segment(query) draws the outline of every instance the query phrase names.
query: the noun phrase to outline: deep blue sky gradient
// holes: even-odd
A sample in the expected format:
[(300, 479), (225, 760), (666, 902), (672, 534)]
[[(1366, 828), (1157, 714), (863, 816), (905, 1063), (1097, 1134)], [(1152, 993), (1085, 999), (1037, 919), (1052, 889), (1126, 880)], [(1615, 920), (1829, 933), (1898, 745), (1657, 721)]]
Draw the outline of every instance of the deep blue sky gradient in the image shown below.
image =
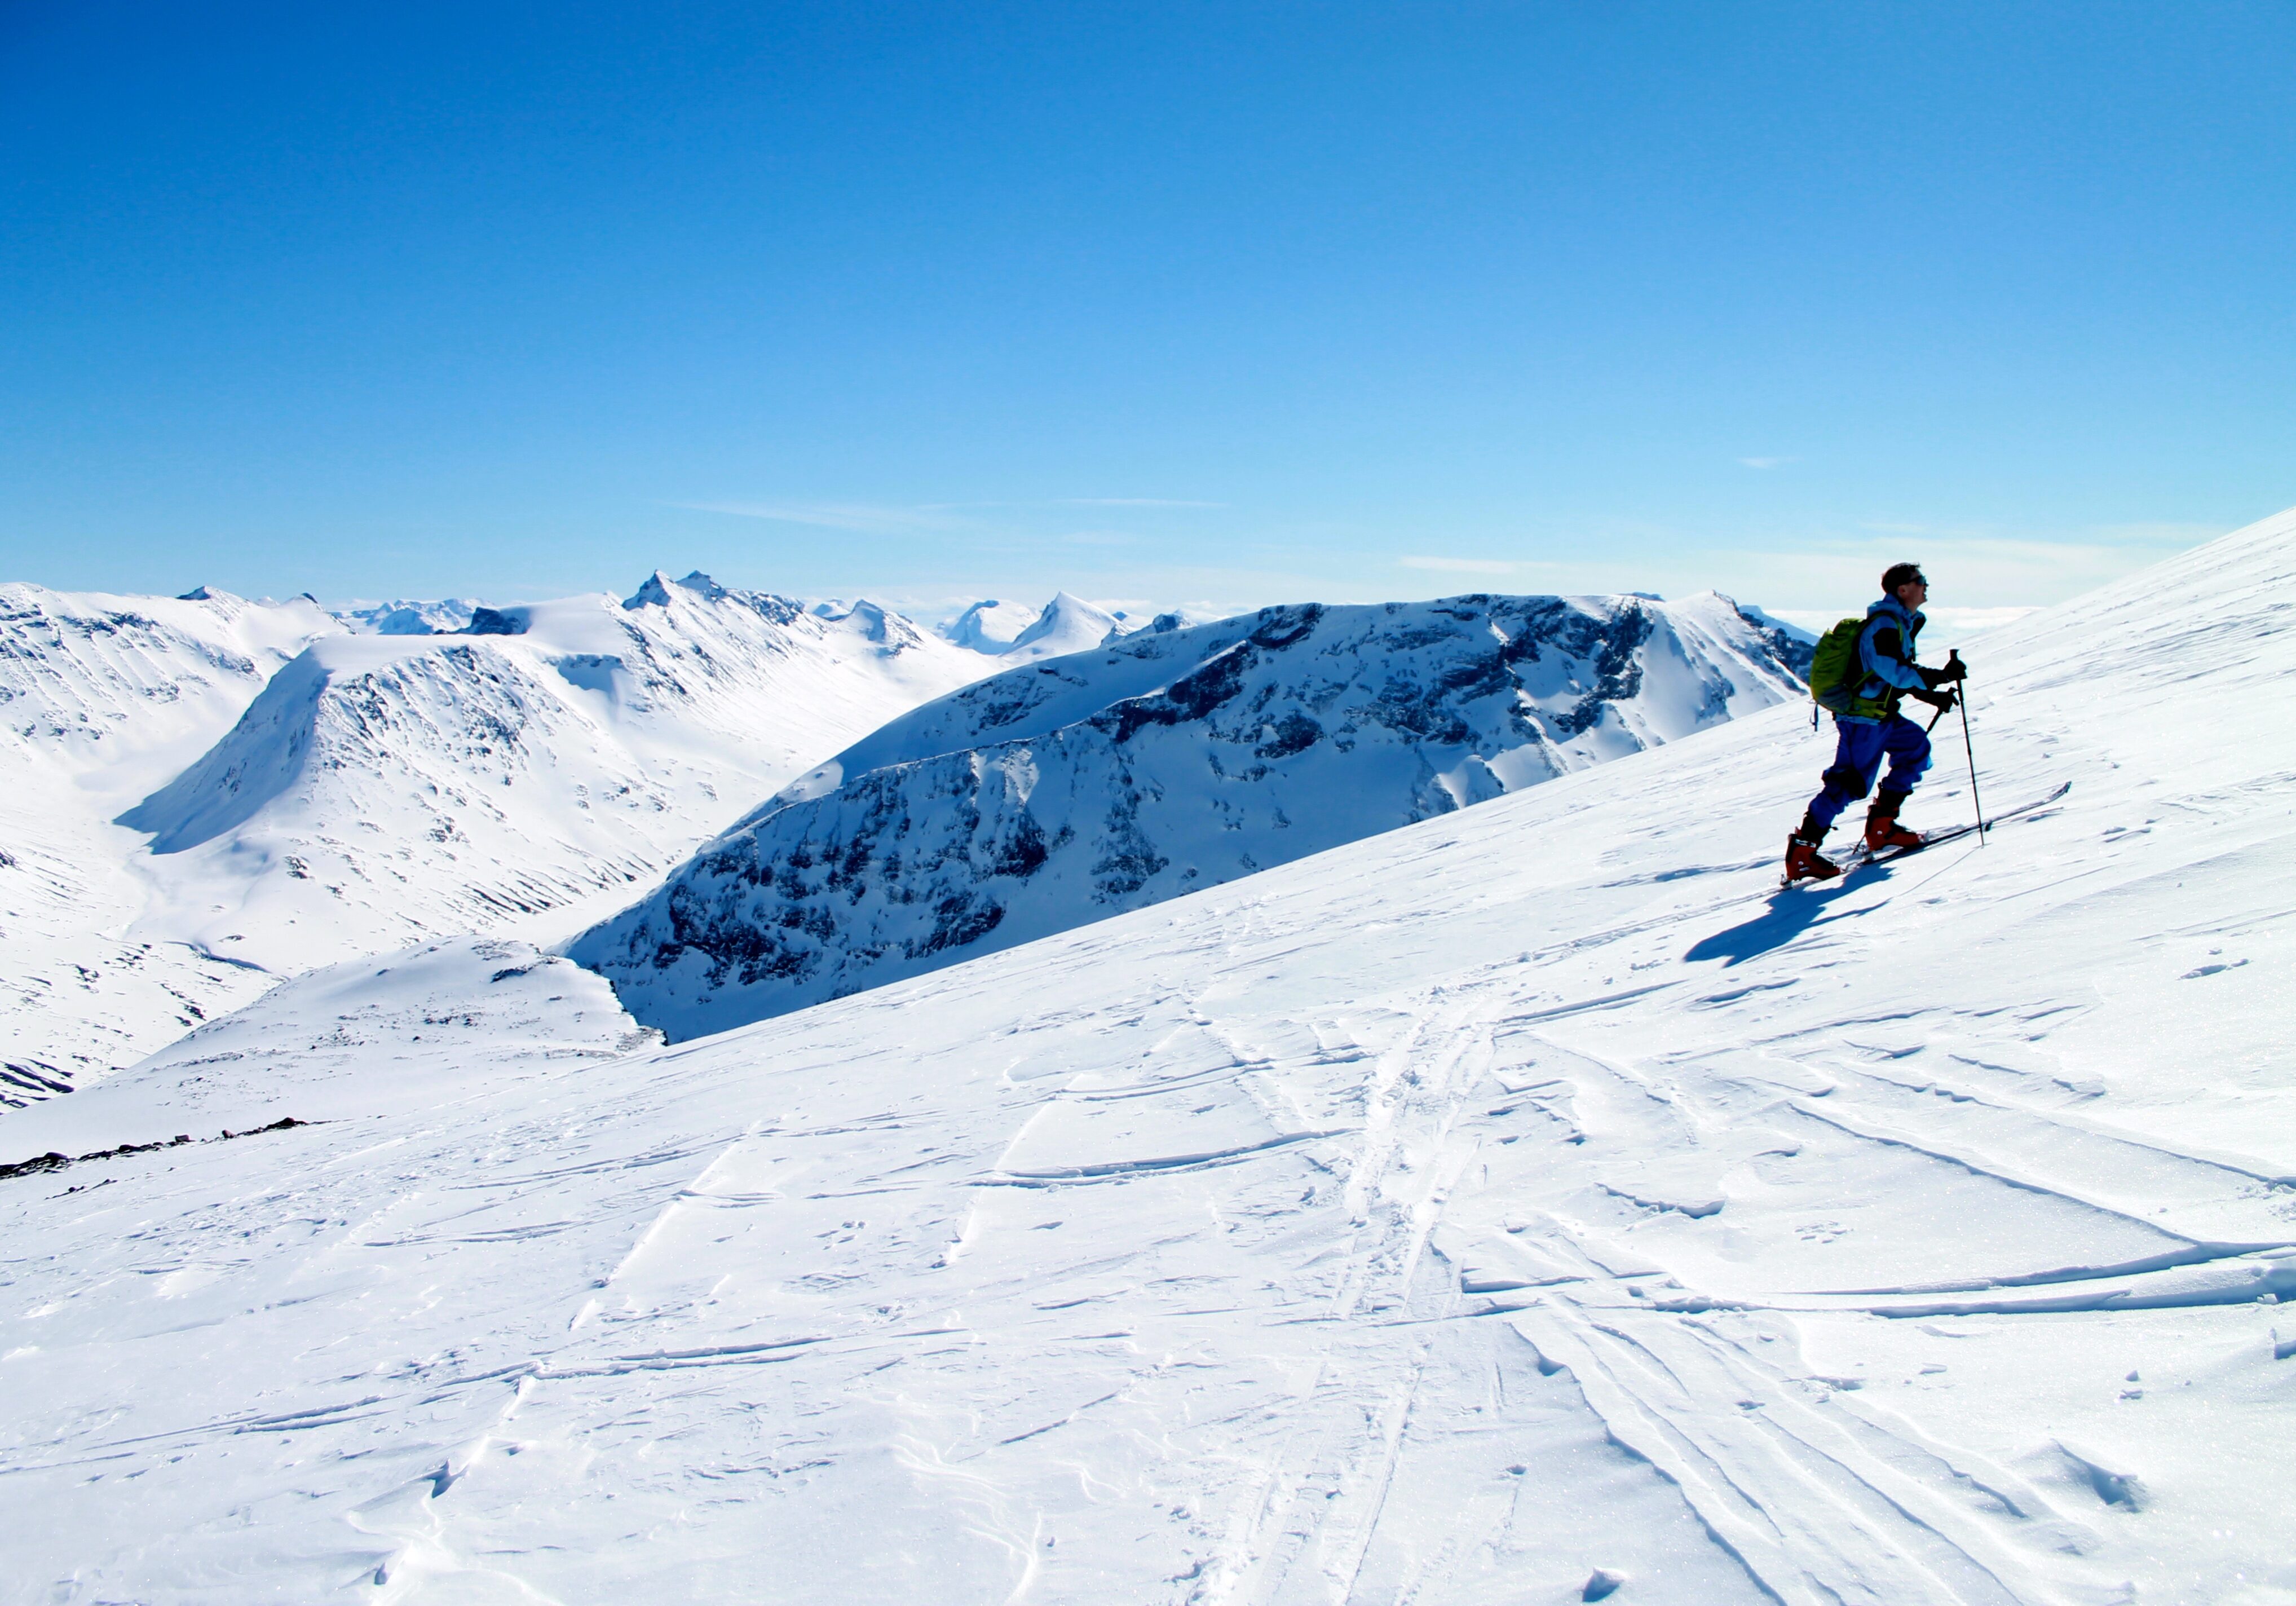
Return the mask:
[(630, 586), (656, 564), (790, 591), (931, 598), (1046, 591), (1226, 605), (1494, 590), (1722, 588), (1776, 608), (1827, 610), (1858, 599), (1880, 560), (1922, 555), (1946, 605), (2039, 603), (2296, 500), (2296, 9), (2286, 4), (803, 5), (178, 5), (0, 3), (0, 576), (86, 588), (510, 596)]

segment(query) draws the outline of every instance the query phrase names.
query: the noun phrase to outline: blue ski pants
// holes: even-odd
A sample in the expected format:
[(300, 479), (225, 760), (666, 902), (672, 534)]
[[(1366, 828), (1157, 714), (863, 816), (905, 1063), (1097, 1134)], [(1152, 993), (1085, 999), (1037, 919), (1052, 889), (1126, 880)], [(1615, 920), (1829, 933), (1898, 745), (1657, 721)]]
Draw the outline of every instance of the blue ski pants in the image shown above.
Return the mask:
[(1927, 733), (1917, 724), (1899, 714), (1879, 722), (1837, 720), (1838, 742), (1834, 764), (1823, 774), (1824, 787), (1808, 805), (1810, 816), (1818, 825), (1827, 827), (1854, 801), (1868, 795), (1885, 757), (1891, 760), (1884, 791), (1909, 792), (1931, 765), (1931, 745)]

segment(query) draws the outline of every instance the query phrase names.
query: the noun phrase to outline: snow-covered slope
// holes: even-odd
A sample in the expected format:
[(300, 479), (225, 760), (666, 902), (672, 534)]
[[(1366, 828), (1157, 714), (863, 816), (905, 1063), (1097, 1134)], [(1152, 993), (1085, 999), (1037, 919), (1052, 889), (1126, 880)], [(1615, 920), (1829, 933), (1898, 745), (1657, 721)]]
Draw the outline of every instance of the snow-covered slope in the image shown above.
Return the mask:
[(76, 775), (102, 772), (131, 787), (183, 762), (186, 744), (209, 742), (238, 715), (273, 671), (313, 640), (341, 627), (308, 598), (286, 603), (252, 602), (205, 587), (182, 599), (58, 592), (29, 584), (0, 584), (0, 718), (4, 718), (7, 751), (37, 755)]
[(978, 661), (866, 602), (839, 620), (822, 619), (783, 598), (655, 575), (627, 602), (603, 596), (478, 611), (467, 635), (339, 637), (318, 643), (276, 676), (226, 738), (126, 815), (181, 881), (214, 889), (224, 908), (201, 911), (196, 936), (278, 971), (392, 948), (424, 934), (478, 930), (649, 878), (725, 821), (748, 786), (789, 775), (843, 739), (969, 678)]
[(621, 1012), (602, 979), (523, 942), (467, 936), (316, 970), (282, 983), (258, 1002), (187, 1034), (119, 1077), (100, 1082), (44, 1112), (39, 1135), (75, 1151), (99, 1146), (123, 1120), (206, 1134), (226, 1127), (258, 1127), (283, 1117), (320, 1121), (416, 1110), (439, 1111), (485, 1090), (529, 1077), (584, 1072), (661, 1040)]
[[(1996, 635), (1970, 656), (1986, 797), (2004, 807), (2071, 790), (1993, 837), (1781, 894), (1775, 860), (1831, 745), (1785, 707), (1199, 895), (721, 1037), (481, 1093), (456, 1105), (133, 1154), (3, 1180), (1, 1601), (737, 1602), (1563, 1602), (1597, 1596), (1644, 1603), (2278, 1602), (2296, 1589), (2285, 1537), (2296, 1296), (2296, 1077), (2287, 979), (2296, 956), (2296, 722), (2252, 717), (2296, 671), (2296, 517), (2284, 517)], [(23, 1112), (19, 1150), (172, 1140), (174, 1107), (136, 1118), (134, 1077), (113, 1084), (109, 1129), (49, 1145), (78, 1100)], [(1910, 810), (1922, 824), (1967, 816), (1965, 780), (1948, 761)], [(207, 1105), (210, 1128), (243, 1130), (270, 1102)]]
[(275, 669), (339, 625), (308, 599), (283, 604), (249, 601), (204, 588), (182, 599), (59, 593), (28, 584), (0, 585), (0, 1107), (46, 1095), (94, 1070), (134, 1060), (160, 1039), (259, 992), (261, 978), (184, 945), (129, 933), (148, 894), (134, 866), (136, 840), (112, 817), (181, 769), (231, 726)]
[(887, 725), (795, 783), (681, 869), (660, 893), (581, 937), (569, 954), (606, 973), (637, 1017), (680, 1038), (781, 1012), (1158, 901), (1484, 799), (1799, 695), (1808, 650), (1710, 594), (1684, 602), (1471, 596), (1418, 605), (1279, 608), (1190, 629), (1149, 632), (982, 681)]
[[(208, 701), (198, 748), (177, 739), (160, 763), (102, 766), (106, 809), (84, 863), (121, 883), (110, 903), (51, 896), (58, 933), (23, 986), (11, 1021), (31, 1080), (0, 1090), (26, 1097), (139, 1057), (214, 1012), (217, 987), (230, 1006), (283, 975), (443, 934), (505, 930), (595, 897), (603, 914), (726, 823), (747, 803), (882, 722), (979, 675), (982, 661), (865, 602), (832, 621), (776, 596), (655, 574), (627, 602), (599, 594), (520, 607), (475, 608), (465, 634), (324, 634), (283, 668), (255, 663)], [(58, 971), (94, 927), (119, 955), (107, 969)], [(336, 627), (309, 606), (306, 637)], [(81, 641), (60, 658), (74, 665), (91, 655)], [(71, 737), (85, 727), (47, 718)], [(112, 978), (125, 968), (142, 991)]]

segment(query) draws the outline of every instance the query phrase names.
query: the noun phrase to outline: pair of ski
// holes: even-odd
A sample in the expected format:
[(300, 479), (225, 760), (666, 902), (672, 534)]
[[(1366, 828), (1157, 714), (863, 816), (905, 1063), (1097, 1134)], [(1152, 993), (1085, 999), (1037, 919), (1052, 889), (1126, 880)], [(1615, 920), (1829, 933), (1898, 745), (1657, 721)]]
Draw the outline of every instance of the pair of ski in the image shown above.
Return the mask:
[[(1920, 844), (1873, 851), (1860, 842), (1838, 860), (1841, 877), (1819, 878), (1810, 877), (1781, 881), (1784, 887), (1816, 887), (1846, 877), (1853, 870), (1868, 865), (1884, 865), (1929, 848), (1980, 832), (1980, 823), (1972, 822), (1923, 833)], [(2046, 796), (1985, 817), (1982, 829), (1988, 832), (2004, 822), (2030, 815), (2059, 802), (2070, 791), (2070, 781)]]

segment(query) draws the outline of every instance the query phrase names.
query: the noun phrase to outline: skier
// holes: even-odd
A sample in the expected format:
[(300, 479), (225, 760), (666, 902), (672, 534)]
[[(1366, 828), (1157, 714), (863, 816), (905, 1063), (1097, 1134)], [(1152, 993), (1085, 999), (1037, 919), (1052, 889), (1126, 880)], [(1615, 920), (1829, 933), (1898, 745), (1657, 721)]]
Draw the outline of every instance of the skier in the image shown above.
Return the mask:
[(1955, 706), (1954, 683), (1964, 678), (1965, 669), (1956, 656), (1942, 668), (1929, 668), (1915, 662), (1915, 640), (1923, 625), (1927, 583), (1917, 563), (1891, 564), (1882, 577), (1882, 596), (1871, 604), (1856, 638), (1856, 683), (1846, 709), (1834, 714), (1839, 740), (1833, 764), (1823, 774), (1824, 788), (1811, 802), (1787, 845), (1784, 876), (1788, 882), (1837, 877), (1841, 868), (1817, 851), (1827, 832), (1842, 810), (1871, 791), (1884, 758), (1890, 759), (1890, 771), (1868, 810), (1864, 834), (1868, 850), (1919, 848), (1923, 839), (1897, 823), (1899, 809), (1931, 759), (1927, 731), (1897, 711), (1902, 697), (1910, 696), (1943, 711)]

